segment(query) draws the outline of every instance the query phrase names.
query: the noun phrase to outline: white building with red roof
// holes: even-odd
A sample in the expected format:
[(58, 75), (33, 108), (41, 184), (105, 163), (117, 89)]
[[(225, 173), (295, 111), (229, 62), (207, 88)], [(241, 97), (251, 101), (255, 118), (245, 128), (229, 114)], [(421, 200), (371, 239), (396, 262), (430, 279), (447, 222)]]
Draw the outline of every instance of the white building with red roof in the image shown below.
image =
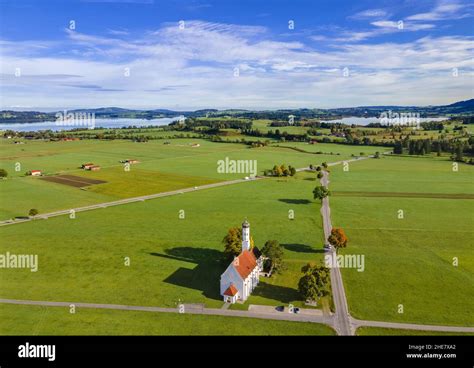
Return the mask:
[(245, 302), (259, 282), (259, 277), (260, 273), (263, 269), (263, 258), (257, 247), (251, 247), (250, 240), (250, 224), (245, 220), (242, 226), (242, 252), (232, 262), (221, 276), (220, 285), (220, 293), (223, 297), (224, 302), (233, 303), (240, 301)]

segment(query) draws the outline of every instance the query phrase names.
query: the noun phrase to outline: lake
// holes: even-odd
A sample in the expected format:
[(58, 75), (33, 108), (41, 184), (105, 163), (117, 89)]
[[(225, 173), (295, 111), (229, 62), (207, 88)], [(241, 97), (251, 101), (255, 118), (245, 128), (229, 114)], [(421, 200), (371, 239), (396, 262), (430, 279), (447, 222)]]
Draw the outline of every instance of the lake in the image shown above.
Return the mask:
[[(113, 119), (106, 119), (96, 118), (94, 122), (94, 127), (111, 128), (118, 128), (132, 126), (140, 127), (153, 126), (163, 126), (180, 119), (180, 116), (172, 118), (163, 118), (146, 120), (146, 119), (123, 118)], [(77, 129), (82, 127), (85, 128), (91, 124), (74, 124), (68, 125), (59, 123), (55, 121), (47, 121), (45, 122), (17, 124), (0, 124), (0, 130), (10, 130), (26, 132), (31, 131), (49, 130), (56, 131)], [(333, 120), (324, 120), (321, 122), (334, 123), (343, 123), (349, 125), (354, 124), (364, 126), (373, 123), (380, 122), (380, 119), (376, 117), (362, 118), (364, 117), (345, 117), (345, 118)], [(420, 122), (437, 121), (445, 120), (448, 118), (442, 117), (433, 117), (431, 118), (420, 118)]]
[[(163, 126), (179, 119), (179, 116), (174, 118), (144, 119), (123, 118), (115, 119), (104, 119), (96, 118), (94, 122), (94, 127), (111, 128), (118, 128), (132, 126), (140, 127), (153, 126)], [(87, 128), (91, 124), (74, 124), (68, 125), (59, 123), (55, 121), (46, 121), (46, 122), (15, 124), (0, 124), (0, 130), (10, 130), (26, 132), (31, 131), (50, 130), (54, 131), (69, 130), (80, 128)]]
[[(362, 117), (345, 117), (341, 119), (329, 120), (323, 120), (320, 122), (333, 123), (341, 123), (345, 124), (350, 125), (354, 124), (357, 125), (365, 126), (371, 123), (379, 123), (381, 119), (377, 117), (370, 117), (366, 118)], [(424, 122), (435, 121), (442, 121), (447, 119), (449, 118), (443, 117), (431, 117), (429, 118), (419, 118), (420, 123)]]

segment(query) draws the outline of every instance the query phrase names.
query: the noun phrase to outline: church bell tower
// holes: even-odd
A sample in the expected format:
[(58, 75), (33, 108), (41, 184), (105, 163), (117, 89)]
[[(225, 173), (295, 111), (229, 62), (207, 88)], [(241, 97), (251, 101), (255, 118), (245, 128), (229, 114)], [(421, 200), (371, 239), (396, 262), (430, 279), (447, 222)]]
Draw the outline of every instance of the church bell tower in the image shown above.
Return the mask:
[(249, 250), (250, 250), (250, 225), (246, 219), (242, 224), (242, 251)]

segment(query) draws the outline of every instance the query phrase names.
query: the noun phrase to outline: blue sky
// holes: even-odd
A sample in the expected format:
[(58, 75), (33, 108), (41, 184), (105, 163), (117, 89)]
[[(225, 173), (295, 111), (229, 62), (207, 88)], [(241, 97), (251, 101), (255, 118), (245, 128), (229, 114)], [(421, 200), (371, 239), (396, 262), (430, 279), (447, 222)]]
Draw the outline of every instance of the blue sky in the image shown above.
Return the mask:
[(468, 1), (310, 1), (286, 0), (220, 1), (86, 0), (52, 1), (0, 0), (1, 109), (66, 109), (84, 107), (116, 106), (134, 108), (168, 108), (173, 109), (230, 108), (267, 109), (308, 107), (335, 107), (369, 105), (426, 105), (446, 104), (473, 97), (474, 5)]

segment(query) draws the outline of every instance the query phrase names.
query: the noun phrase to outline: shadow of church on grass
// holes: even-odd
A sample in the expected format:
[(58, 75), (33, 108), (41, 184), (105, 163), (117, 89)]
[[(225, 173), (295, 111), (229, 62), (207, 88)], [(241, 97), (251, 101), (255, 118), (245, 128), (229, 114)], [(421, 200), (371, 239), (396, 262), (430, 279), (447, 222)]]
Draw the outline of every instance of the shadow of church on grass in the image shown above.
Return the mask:
[(296, 199), (284, 198), (280, 198), (282, 199), (278, 199), (278, 201), (289, 204), (300, 205), (298, 204), (304, 205), (308, 204), (312, 204), (313, 202), (307, 199)]
[(261, 281), (252, 293), (252, 296), (256, 296), (268, 299), (274, 300), (277, 302), (287, 304), (293, 302), (297, 300), (301, 300), (301, 297), (297, 289), (292, 288), (284, 286), (274, 285), (267, 283), (261, 278)]
[(164, 254), (152, 252), (148, 254), (153, 256), (192, 263), (197, 265), (192, 269), (181, 267), (179, 268), (165, 279), (163, 281), (170, 284), (182, 287), (198, 290), (207, 298), (217, 300), (222, 300), (219, 288), (220, 277), (226, 267), (223, 261), (223, 253), (215, 249), (205, 248), (183, 247), (175, 247), (177, 248), (166, 249)]
[(320, 249), (314, 248), (311, 245), (294, 243), (292, 244), (281, 244), (282, 247), (289, 251), (300, 253), (324, 253), (324, 249), (322, 248), (322, 244)]

